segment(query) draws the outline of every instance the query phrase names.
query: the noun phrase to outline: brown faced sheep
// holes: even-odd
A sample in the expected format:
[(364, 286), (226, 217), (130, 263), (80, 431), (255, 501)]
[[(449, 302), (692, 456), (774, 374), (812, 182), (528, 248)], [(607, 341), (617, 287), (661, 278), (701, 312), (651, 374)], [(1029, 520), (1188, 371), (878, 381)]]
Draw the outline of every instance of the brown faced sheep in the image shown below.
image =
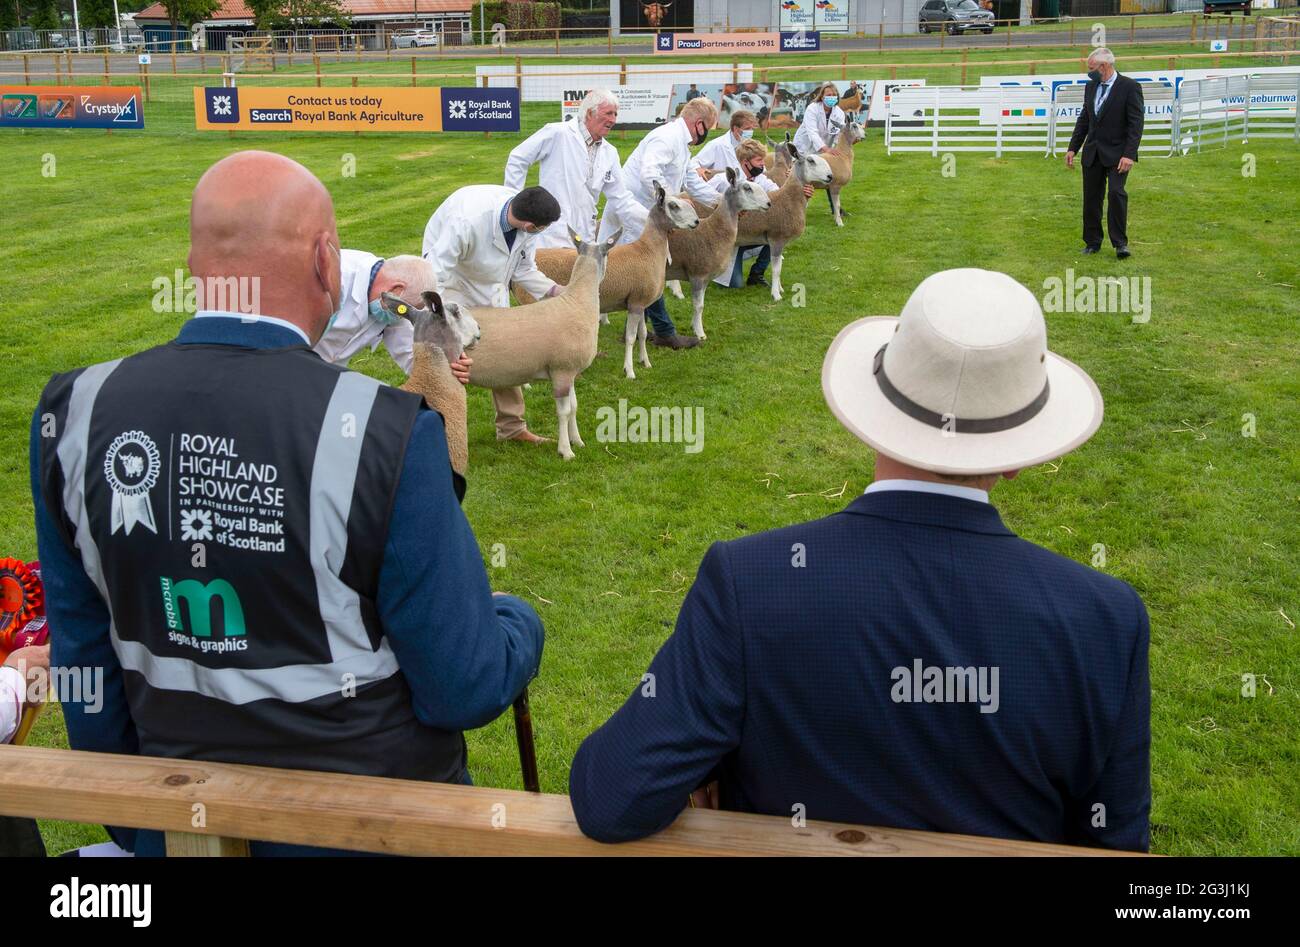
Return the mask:
[(481, 335), (475, 347), (469, 383), (491, 389), (509, 388), (547, 377), (552, 383), (558, 418), (557, 442), (560, 455), (567, 461), (575, 456), (570, 445), (584, 446), (577, 427), (575, 378), (595, 359), (600, 315), (599, 291), (609, 251), (617, 242), (619, 232), (605, 242), (585, 242), (570, 229), (570, 236), (579, 250), (570, 281), (558, 295), (513, 308), (475, 307), (469, 310), (478, 323)]
[(863, 88), (855, 80), (850, 83), (849, 91), (840, 96), (838, 106), (851, 121), (861, 112), (866, 103), (866, 99)]
[(771, 294), (774, 300), (782, 299), (781, 274), (784, 248), (803, 233), (806, 223), (807, 198), (804, 194), (804, 185), (826, 186), (831, 182), (832, 172), (824, 156), (814, 154), (800, 155), (792, 142), (783, 146), (792, 161), (793, 171), (779, 190), (771, 193), (771, 207), (765, 211), (749, 212), (741, 215), (736, 239), (736, 246), (750, 246), (766, 242), (770, 246), (772, 265)]
[(786, 132), (784, 144), (779, 144), (774, 151), (767, 152), (765, 159), (766, 175), (771, 181), (779, 186), (784, 185), (790, 174), (791, 166), (791, 158), (787, 146), (791, 140), (790, 132)]
[[(702, 321), (702, 315), (705, 292), (710, 281), (720, 273), (729, 272), (734, 262), (737, 222), (741, 211), (767, 210), (771, 202), (766, 190), (753, 182), (740, 180), (734, 168), (727, 167), (726, 172), (728, 187), (716, 208), (694, 230), (673, 232), (669, 237), (670, 260), (666, 272), (666, 280), (688, 280), (692, 287), (693, 317), (693, 333), (702, 340), (706, 338)], [(629, 338), (625, 333), (625, 342), (630, 346)]]
[(843, 226), (839, 193), (852, 180), (854, 165), (854, 145), (865, 139), (865, 132), (861, 124), (851, 120), (830, 142), (831, 152), (823, 155), (830, 167), (832, 174), (832, 181), (825, 186), (829, 193), (833, 208), (833, 215), (837, 226)]
[[(699, 217), (687, 199), (669, 195), (656, 182), (654, 203), (648, 213), (646, 225), (636, 241), (614, 247), (609, 253), (604, 278), (600, 285), (600, 306), (602, 314), (627, 310), (624, 371), (627, 378), (634, 379), (632, 341), (639, 341), (641, 363), (650, 366), (646, 345), (644, 309), (663, 294), (665, 265), (667, 260), (670, 232), (676, 229), (690, 229), (699, 226)], [(568, 283), (577, 253), (571, 249), (549, 248), (535, 251), (536, 266), (549, 278), (562, 285)], [(515, 294), (523, 301), (529, 297), (515, 286)]]
[(460, 357), (463, 351), (474, 346), (480, 335), (480, 330), (472, 315), (453, 304), (445, 309), (437, 293), (427, 292), (423, 294), (426, 307), (420, 310), (406, 303), (406, 311), (397, 313), (410, 320), (415, 328), (411, 372), (401, 389), (421, 394), (428, 405), (442, 415), (452, 468), (463, 477), (466, 473), (468, 457), (465, 387), (453, 377), (449, 365)]

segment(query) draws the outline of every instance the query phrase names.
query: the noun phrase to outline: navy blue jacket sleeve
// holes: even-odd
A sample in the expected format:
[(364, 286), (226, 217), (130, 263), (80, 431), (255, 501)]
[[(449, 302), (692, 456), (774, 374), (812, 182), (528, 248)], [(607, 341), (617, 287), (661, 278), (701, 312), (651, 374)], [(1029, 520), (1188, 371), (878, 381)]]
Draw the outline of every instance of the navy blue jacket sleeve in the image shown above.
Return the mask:
[(507, 708), (538, 671), (543, 647), (543, 627), (534, 609), (519, 597), (492, 594), (478, 544), (454, 493), (443, 422), (435, 411), (420, 411), (409, 440), (389, 525), (389, 533), (381, 569), (378, 607), (383, 628), (412, 691), (416, 716), (425, 725), (451, 730), (469, 729), (487, 724)]
[(1067, 838), (1072, 844), (1144, 852), (1149, 849), (1149, 819), (1151, 800), (1150, 764), (1150, 741), (1149, 618), (1144, 605), (1136, 592), (1129, 588), (1135, 610), (1134, 620), (1137, 630), (1124, 699), (1116, 730), (1116, 739), (1097, 783), (1083, 798), (1071, 801), (1071, 825), (1067, 826)]
[(579, 826), (586, 835), (607, 843), (642, 838), (669, 826), (687, 804), (689, 794), (702, 784), (727, 754), (739, 746), (744, 722), (745, 686), (743, 643), (725, 546), (716, 543), (706, 555), (678, 617), (676, 629), (651, 663), (649, 671), (621, 708), (580, 746), (570, 773), (570, 797)]
[[(68, 546), (49, 509), (61, 510), (61, 497), (43, 497), (40, 472), (41, 424), (39, 408), (32, 419), (29, 456), (36, 534), (50, 633), (52, 670), (75, 669), (81, 681), (88, 682), (79, 695), (71, 691), (59, 695), (70, 747), (77, 750), (127, 754), (138, 754), (138, 739), (125, 694), (123, 672), (111, 643), (109, 612), (95, 585), (85, 573), (78, 552)], [(118, 844), (128, 849), (133, 846), (135, 830), (109, 828), (110, 834)]]

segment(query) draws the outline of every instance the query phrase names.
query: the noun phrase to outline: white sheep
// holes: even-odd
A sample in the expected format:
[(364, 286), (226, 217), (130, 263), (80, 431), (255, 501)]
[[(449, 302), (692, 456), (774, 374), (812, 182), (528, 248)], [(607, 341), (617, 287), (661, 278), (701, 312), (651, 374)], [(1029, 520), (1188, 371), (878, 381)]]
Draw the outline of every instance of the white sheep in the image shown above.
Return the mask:
[[(663, 294), (670, 233), (677, 229), (691, 229), (699, 226), (699, 217), (688, 199), (666, 193), (656, 181), (654, 202), (648, 213), (645, 227), (636, 241), (614, 247), (609, 253), (604, 277), (600, 285), (600, 305), (602, 314), (626, 310), (624, 371), (627, 378), (634, 379), (632, 344), (639, 341), (641, 363), (648, 368), (650, 363), (646, 347), (645, 308)], [(567, 284), (577, 255), (572, 249), (549, 248), (535, 251), (537, 268), (556, 283)], [(516, 285), (515, 294), (522, 302), (531, 299)]]
[(792, 143), (787, 143), (778, 150), (785, 150), (791, 161), (792, 171), (780, 189), (771, 193), (771, 207), (765, 211), (747, 213), (741, 216), (735, 242), (738, 247), (767, 243), (770, 249), (772, 270), (771, 294), (774, 301), (782, 298), (781, 274), (784, 248), (804, 232), (808, 199), (804, 193), (804, 185), (828, 187), (832, 180), (832, 170), (824, 156), (813, 154), (801, 155)]
[[(693, 308), (692, 331), (701, 340), (706, 339), (702, 317), (706, 289), (714, 277), (725, 272), (729, 274), (734, 264), (737, 224), (741, 211), (763, 211), (772, 203), (767, 193), (758, 183), (740, 179), (734, 168), (727, 167), (726, 172), (728, 186), (716, 208), (695, 229), (674, 231), (669, 236), (670, 261), (666, 271), (666, 280), (687, 280), (691, 283)], [(625, 333), (625, 342), (630, 348), (631, 342)]]
[(481, 335), (475, 347), (468, 383), (491, 389), (516, 387), (537, 379), (550, 378), (558, 417), (557, 450), (566, 461), (575, 457), (571, 445), (584, 446), (577, 425), (576, 377), (590, 365), (596, 356), (600, 314), (600, 288), (609, 251), (616, 245), (621, 230), (605, 242), (586, 242), (570, 229), (570, 236), (578, 250), (570, 281), (558, 295), (515, 307), (474, 307), (469, 311), (477, 321)]
[(466, 350), (472, 349), (480, 337), (480, 328), (472, 315), (453, 303), (445, 307), (437, 293), (424, 292), (425, 309), (408, 304), (389, 307), (414, 325), (412, 364), (408, 379), (400, 388), (422, 395), (427, 404), (443, 416), (451, 467), (463, 477), (467, 471), (468, 447), (465, 387), (451, 374), (450, 365)]

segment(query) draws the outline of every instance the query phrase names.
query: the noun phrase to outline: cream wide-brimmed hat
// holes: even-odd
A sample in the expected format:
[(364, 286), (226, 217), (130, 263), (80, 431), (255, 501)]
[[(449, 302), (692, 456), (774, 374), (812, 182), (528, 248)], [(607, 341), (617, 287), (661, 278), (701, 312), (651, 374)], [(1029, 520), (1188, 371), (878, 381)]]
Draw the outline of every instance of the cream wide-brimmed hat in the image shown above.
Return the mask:
[(934, 273), (919, 284), (898, 317), (879, 316), (860, 319), (843, 328), (829, 348), (822, 369), (823, 393), (832, 412), (853, 434), (883, 454), (916, 467), (945, 474), (985, 474), (1020, 469), (1054, 459), (1082, 444), (1099, 428), (1103, 415), (1103, 399), (1095, 383), (1079, 366), (1047, 350), (1046, 327), (1040, 304), (1030, 291), (1006, 274), (966, 267)]

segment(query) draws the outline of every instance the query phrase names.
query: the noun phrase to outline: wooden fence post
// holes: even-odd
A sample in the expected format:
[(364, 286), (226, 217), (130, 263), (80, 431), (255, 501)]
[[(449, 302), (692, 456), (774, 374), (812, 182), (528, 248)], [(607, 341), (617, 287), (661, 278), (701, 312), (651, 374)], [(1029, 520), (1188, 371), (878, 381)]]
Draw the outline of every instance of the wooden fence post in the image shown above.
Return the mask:
[(31, 85), (30, 72), (30, 63), (28, 54), (23, 54), (23, 60), (24, 82), (25, 85)]
[(206, 73), (205, 52), (204, 50), (200, 50), (200, 73)]
[(1193, 13), (1191, 22), (1189, 43), (1196, 43), (1196, 34), (1199, 15), (1195, 13)]
[(963, 48), (961, 60), (961, 72), (960, 85), (965, 86), (967, 83), (967, 72), (969, 49), (967, 48)]
[(1032, 61), (1029, 65), (1029, 75), (1036, 75), (1037, 67), (1037, 61)]
[(879, 25), (878, 38), (878, 52), (883, 52), (884, 27), (883, 14), (882, 15), (882, 20)]
[(313, 54), (313, 60), (315, 75), (316, 85), (319, 89), (322, 85), (321, 68), (320, 59), (318, 54)]
[(897, 66), (890, 66), (890, 75), (889, 77), (892, 81), (897, 79)]
[(173, 41), (171, 48), (171, 62), (173, 75), (177, 75), (177, 56), (176, 45)]
[[(358, 86), (358, 76), (354, 75), (353, 74), (351, 84), (353, 89), (356, 89)], [(354, 136), (359, 138), (361, 134), (360, 130), (354, 131)]]
[(54, 62), (55, 82), (56, 85), (62, 85), (62, 68), (60, 58), (58, 54), (55, 54), (53, 58)]
[(522, 56), (515, 56), (515, 67), (516, 87), (519, 89), (522, 97)]
[(417, 85), (416, 56), (411, 56), (411, 84), (413, 88)]
[(1130, 18), (1130, 43), (1135, 42), (1136, 20), (1136, 16), (1132, 15)]
[(106, 49), (103, 54), (104, 66), (104, 78), (103, 85), (111, 85), (110, 78), (111, 69), (109, 53)]
[(146, 103), (151, 102), (150, 68), (147, 64), (140, 67), (142, 72), (145, 98)]
[(619, 78), (619, 85), (627, 85), (627, 61), (625, 57), (620, 59)]
[(732, 80), (733, 84), (738, 84), (739, 81), (738, 76), (739, 67), (738, 60), (733, 58), (732, 67)]
[(555, 33), (555, 51), (557, 55), (560, 53), (560, 28), (556, 26)]
[(1075, 41), (1075, 21), (1072, 17), (1070, 21), (1069, 38), (1069, 44), (1073, 45)]
[(612, 24), (607, 30), (607, 54), (612, 56), (612, 41), (613, 29), (612, 31)]

